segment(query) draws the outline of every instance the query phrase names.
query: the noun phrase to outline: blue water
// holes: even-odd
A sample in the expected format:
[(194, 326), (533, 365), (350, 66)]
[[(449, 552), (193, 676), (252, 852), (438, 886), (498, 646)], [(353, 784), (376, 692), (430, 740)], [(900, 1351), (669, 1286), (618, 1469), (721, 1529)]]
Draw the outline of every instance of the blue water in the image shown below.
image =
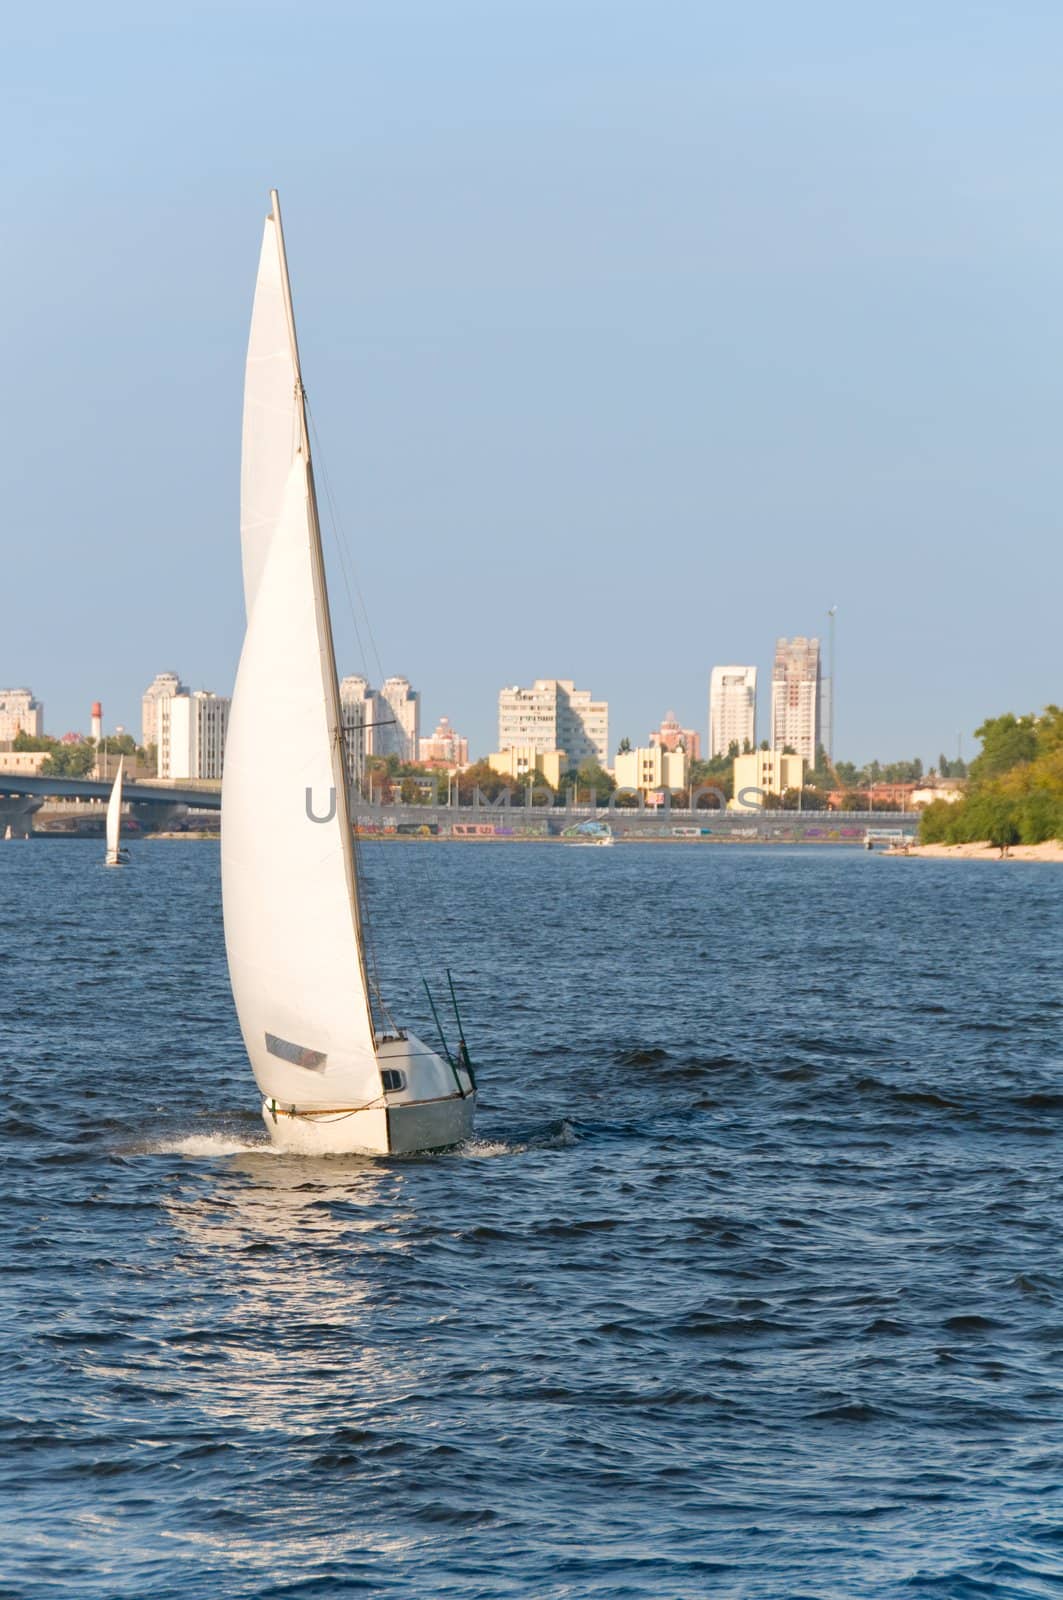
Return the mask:
[(216, 845), (138, 842), (128, 872), (104, 872), (97, 842), (0, 845), (0, 1060), (4, 1081), (0, 1594), (8, 1600), (380, 1595), (441, 1597), (1031, 1597), (1063, 1594), (1063, 975), (1063, 867), (883, 860), (859, 852), (692, 846), (383, 845), (366, 849), (385, 967), (408, 1020), (430, 1030), (395, 891), (413, 897), (415, 941), (457, 969), (484, 1095), (476, 1142), (454, 1154), (401, 1161), (301, 1160), (269, 1153), (229, 998), (220, 926)]

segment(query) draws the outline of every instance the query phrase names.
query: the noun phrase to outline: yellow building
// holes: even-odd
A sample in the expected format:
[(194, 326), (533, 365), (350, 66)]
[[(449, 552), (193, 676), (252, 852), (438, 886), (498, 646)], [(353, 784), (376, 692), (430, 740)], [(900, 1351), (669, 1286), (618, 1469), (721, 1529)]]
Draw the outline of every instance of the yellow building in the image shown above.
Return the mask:
[(568, 762), (566, 751), (559, 749), (542, 751), (528, 745), (509, 746), (486, 757), (491, 770), (525, 783), (538, 773), (555, 790), (560, 787), (562, 773), (567, 770)]
[(681, 790), (687, 786), (687, 757), (683, 750), (670, 751), (660, 746), (651, 746), (618, 753), (615, 758), (614, 777), (618, 789), (636, 790), (644, 796), (663, 790)]
[(733, 769), (733, 799), (728, 808), (740, 810), (756, 810), (762, 805), (764, 795), (781, 795), (788, 789), (802, 789), (804, 764), (802, 757), (775, 750), (761, 750), (735, 757)]
[(8, 774), (37, 775), (45, 762), (49, 759), (51, 751), (18, 751), (0, 749), (0, 771)]

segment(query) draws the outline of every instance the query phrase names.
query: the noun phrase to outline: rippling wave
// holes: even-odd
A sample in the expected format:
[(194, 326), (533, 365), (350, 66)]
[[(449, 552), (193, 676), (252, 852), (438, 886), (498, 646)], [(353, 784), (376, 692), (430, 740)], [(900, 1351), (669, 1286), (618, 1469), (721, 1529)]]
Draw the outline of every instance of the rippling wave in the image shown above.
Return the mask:
[(455, 1152), (397, 1160), (293, 1158), (269, 1145), (231, 1006), (219, 922), (217, 852), (211, 844), (136, 845), (128, 873), (98, 872), (96, 843), (42, 842), (0, 853), (4, 1142), (0, 1489), (9, 1508), (0, 1560), (0, 1597), (105, 1600), (417, 1595), (881, 1600), (902, 1596), (1038, 1598), (1063, 1593), (1063, 1199), (1061, 1195), (1063, 870), (869, 859), (863, 852), (626, 846), (594, 856), (540, 847), (383, 846), (365, 851), (386, 983), (411, 1025), (433, 1032), (399, 904), (416, 905), (418, 945), (454, 969), (483, 1091), (476, 1136)]

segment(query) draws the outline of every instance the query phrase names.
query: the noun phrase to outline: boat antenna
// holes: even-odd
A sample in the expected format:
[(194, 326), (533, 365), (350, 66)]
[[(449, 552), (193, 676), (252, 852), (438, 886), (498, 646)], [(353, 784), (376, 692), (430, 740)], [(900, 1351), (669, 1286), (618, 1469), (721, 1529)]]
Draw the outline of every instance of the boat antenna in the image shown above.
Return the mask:
[(446, 975), (452, 1003), (459, 1034), (461, 1049), (460, 1053), (462, 1062), (469, 1074), (474, 1090), (476, 1086), (476, 1080), (470, 1057), (461, 1019), (451, 970), (447, 967)]

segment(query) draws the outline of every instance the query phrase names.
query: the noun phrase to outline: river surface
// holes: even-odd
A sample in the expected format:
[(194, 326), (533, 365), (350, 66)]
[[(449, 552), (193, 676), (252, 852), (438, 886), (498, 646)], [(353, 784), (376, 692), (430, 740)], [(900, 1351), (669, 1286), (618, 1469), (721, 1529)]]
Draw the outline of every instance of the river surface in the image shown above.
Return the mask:
[(849, 850), (701, 846), (369, 845), (364, 851), (388, 988), (406, 1020), (432, 1036), (410, 936), (427, 966), (453, 966), (483, 1093), (476, 1140), (455, 1153), (399, 1161), (279, 1157), (267, 1145), (227, 986), (215, 844), (138, 841), (128, 871), (103, 871), (101, 842), (15, 841), (0, 846), (0, 1068), (3, 1074), (0, 1488), (0, 1594), (7, 1600), (234, 1600), (238, 1597), (732, 1597), (1035, 1597), (1063, 1595), (1063, 867), (880, 859)]

